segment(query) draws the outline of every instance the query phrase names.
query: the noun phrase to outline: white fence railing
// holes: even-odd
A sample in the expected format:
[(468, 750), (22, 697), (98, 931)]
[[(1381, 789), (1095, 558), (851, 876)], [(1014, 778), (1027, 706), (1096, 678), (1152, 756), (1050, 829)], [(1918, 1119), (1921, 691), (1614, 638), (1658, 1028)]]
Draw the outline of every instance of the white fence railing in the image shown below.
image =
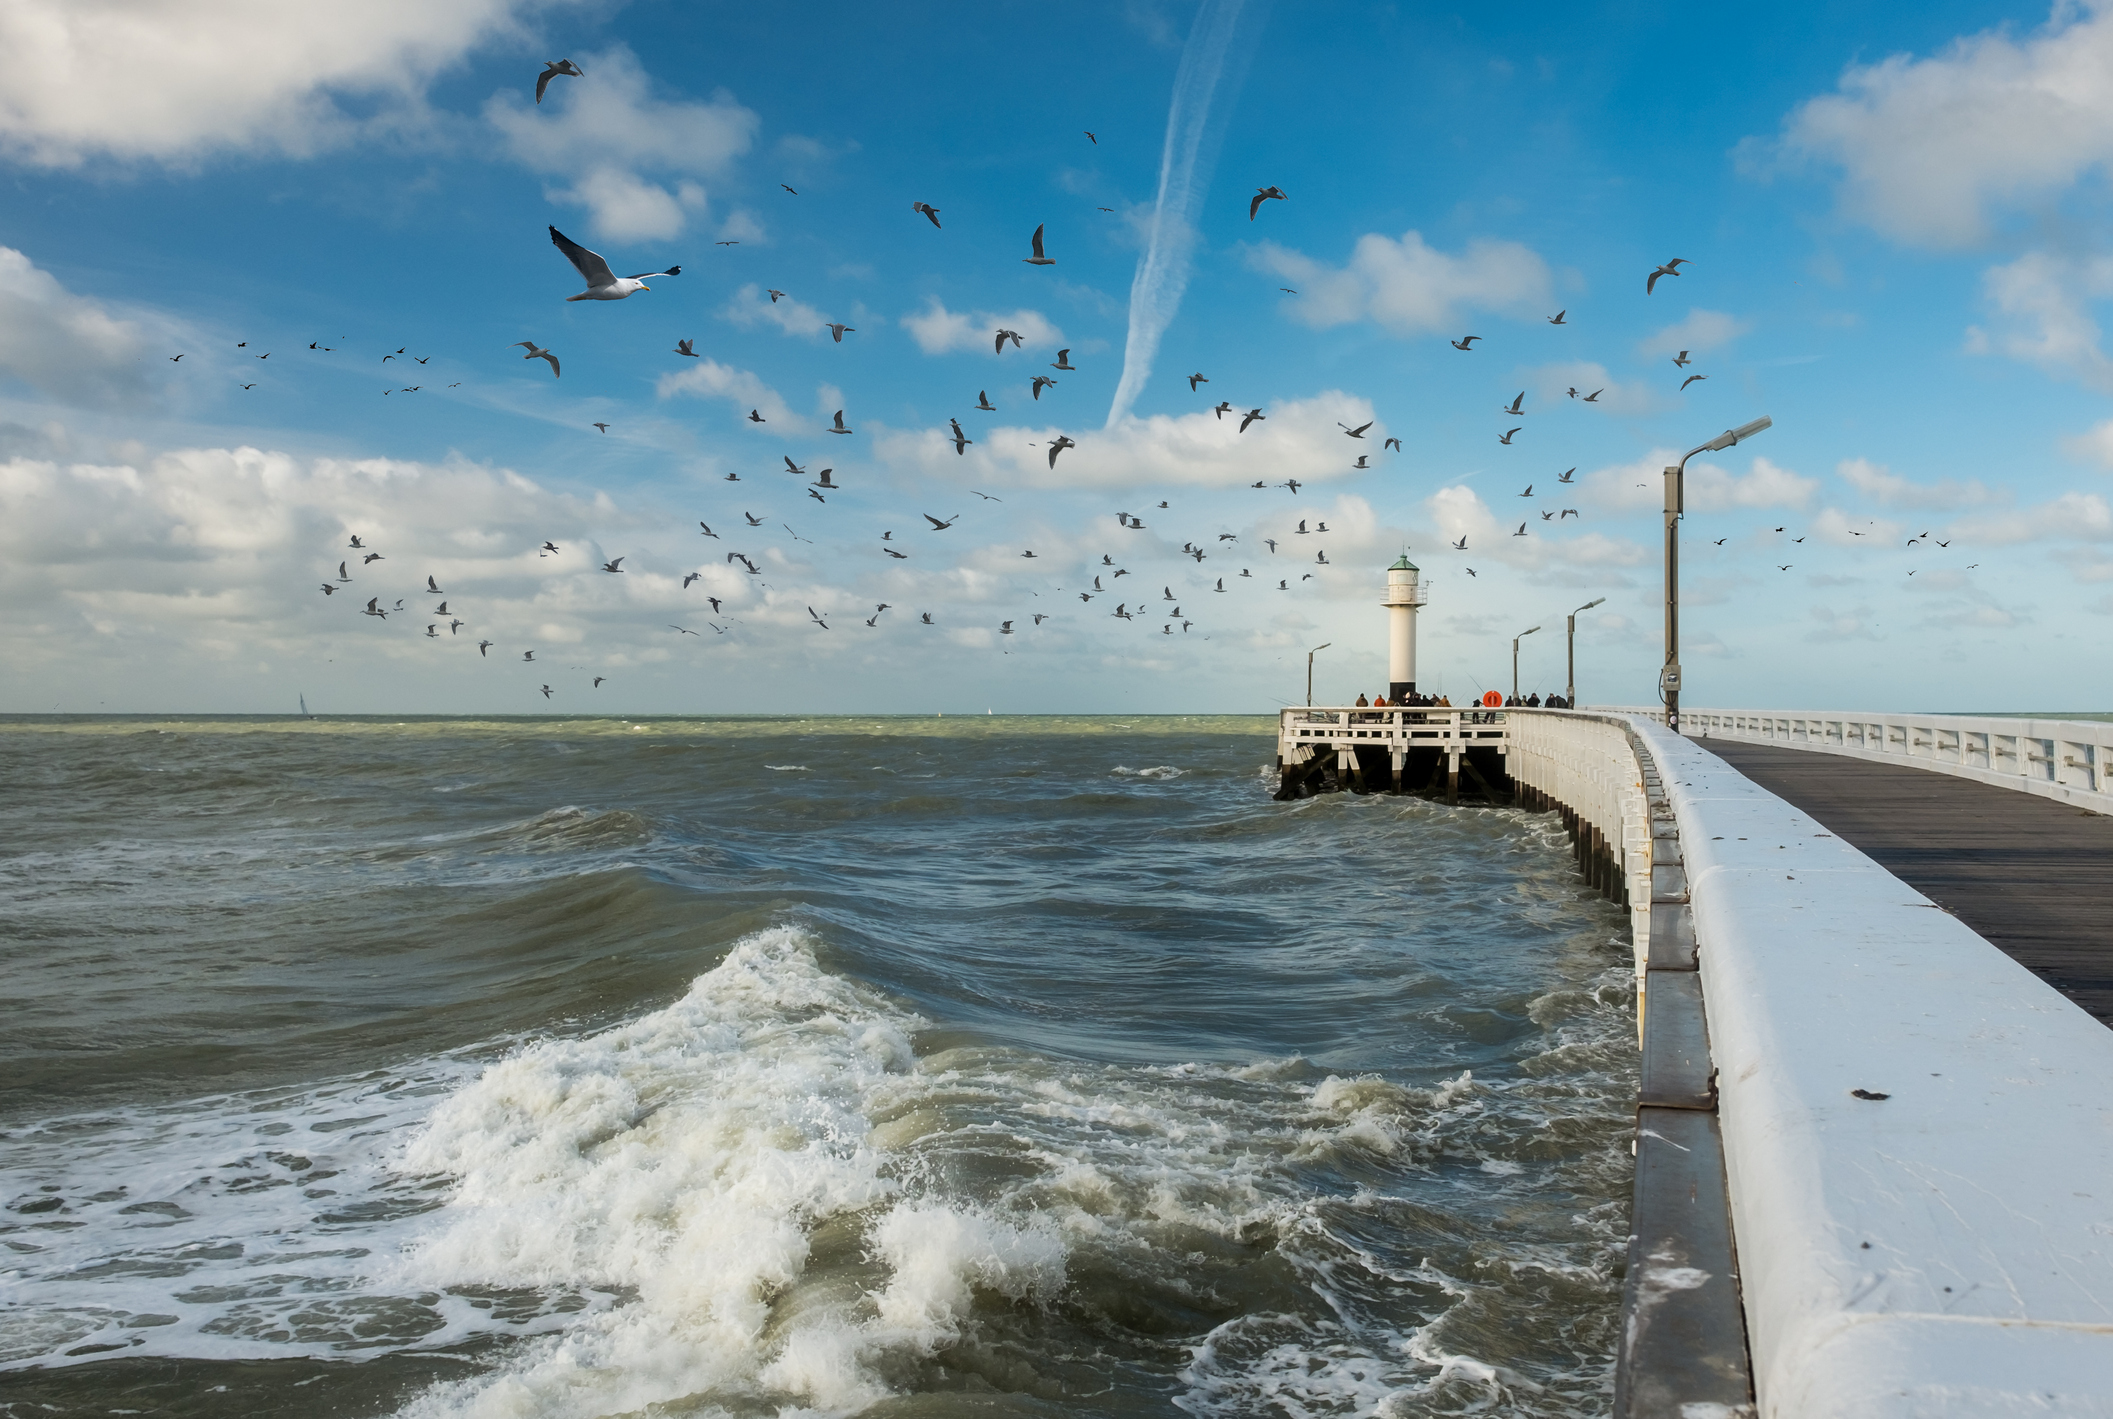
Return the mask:
[(1516, 784), (1529, 786), (1568, 807), (1603, 833), (1627, 888), (1635, 971), (1641, 992), (1650, 932), (1652, 848), (1651, 818), (1640, 767), (1625, 724), (1619, 718), (1524, 711), (1510, 718), (1508, 770)]
[(1877, 761), (1902, 763), (2040, 795), (2103, 813), (2113, 813), (2113, 723), (2085, 721), (1897, 713), (1683, 709), (1682, 732), (1704, 742), (1712, 738), (1771, 743)]
[(1281, 765), (1305, 763), (1321, 748), (1386, 748), (1396, 761), (1410, 749), (1432, 748), (1452, 754), (1469, 747), (1504, 749), (1508, 743), (1507, 718), (1503, 710), (1438, 708), (1370, 708), (1354, 706), (1306, 706), (1281, 709), (1278, 752)]

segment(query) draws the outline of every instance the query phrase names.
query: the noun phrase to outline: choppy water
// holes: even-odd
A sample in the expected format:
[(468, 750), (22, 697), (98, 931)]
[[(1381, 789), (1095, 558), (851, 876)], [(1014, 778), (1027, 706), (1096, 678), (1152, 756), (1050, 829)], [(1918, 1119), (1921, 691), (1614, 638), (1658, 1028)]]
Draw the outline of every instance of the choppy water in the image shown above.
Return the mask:
[(1263, 720), (0, 722), (0, 1413), (544, 1415), (1572, 1415), (1608, 1409), (1635, 1079), (1624, 919), (1581, 887), (1553, 818), (1348, 795), (1272, 803)]

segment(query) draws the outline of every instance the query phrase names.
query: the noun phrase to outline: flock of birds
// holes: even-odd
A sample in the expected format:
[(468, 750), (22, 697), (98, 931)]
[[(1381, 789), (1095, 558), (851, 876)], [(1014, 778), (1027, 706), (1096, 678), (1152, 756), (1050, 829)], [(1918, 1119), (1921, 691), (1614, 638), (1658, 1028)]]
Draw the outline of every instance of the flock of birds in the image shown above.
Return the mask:
[[(1056, 607), (1076, 596), (1079, 609), (1117, 595), (1112, 611), (1104, 607), (1090, 613), (1146, 627), (1156, 624), (1161, 637), (1188, 635), (1199, 622), (1184, 607), (1199, 597), (1231, 594), (1245, 583), (1288, 594), (1330, 565), (1325, 547), (1314, 541), (1310, 569), (1273, 577), (1266, 570), (1259, 578), (1250, 564), (1213, 576), (1205, 587), (1195, 572), (1184, 594), (1165, 581), (1157, 598), (1144, 589), (1126, 594), (1119, 580), (1134, 575), (1120, 546), (1099, 552), (1099, 560), (1079, 569), (1068, 585), (1051, 583), (1047, 609), (1022, 611), (996, 622), (995, 631), (1000, 638), (1014, 636), (1021, 621), (1036, 628), (1058, 615)], [(566, 301), (620, 301), (652, 289), (648, 281), (681, 276), (681, 265), (624, 276), (616, 275), (606, 259), (549, 226), (549, 238), (576, 270), (585, 286)], [(359, 613), (383, 622), (394, 616), (424, 622), (424, 639), (454, 640), (468, 623), (452, 609), (449, 593), (432, 574), (413, 594), (432, 603), (407, 610), (407, 599), (378, 594), (368, 598)], [(961, 521), (961, 512), (944, 517), (923, 513), (924, 525), (899, 538), (892, 527), (879, 532), (878, 552), (897, 562), (924, 556), (923, 539), (941, 539)], [(1237, 560), (1241, 551), (1239, 534), (1216, 531), (1187, 538), (1179, 551), (1199, 566), (1212, 557)], [(805, 496), (823, 506), (843, 485), (835, 481), (833, 466), (810, 471), (785, 454), (783, 473), (806, 482)], [(712, 614), (703, 622), (716, 637), (728, 634), (742, 621), (725, 608), (750, 600), (724, 585), (721, 594), (701, 593)], [(756, 551), (726, 550), (718, 566), (733, 569), (760, 592), (773, 591)], [(1302, 537), (1320, 537), (1329, 531), (1326, 520), (1305, 518), (1281, 535), (1258, 539), (1272, 561)], [(772, 537), (780, 527), (794, 542), (810, 542), (780, 518), (759, 515), (741, 508), (741, 525), (722, 520), (728, 531)], [(1509, 536), (1528, 538), (1536, 525), (1584, 518), (1578, 507), (1534, 507)], [(1271, 417), (1261, 405), (1238, 410), (1232, 401), (1223, 399), (1208, 407), (1218, 420), (1237, 419), (1236, 436)], [(1052, 267), (1045, 223), (1032, 231), (1022, 263), (1041, 268)], [(552, 80), (584, 73), (567, 58), (549, 63), (536, 82), (536, 101), (540, 104)], [(1654, 268), (1645, 278), (1645, 295), (1653, 294), (1661, 280), (1681, 278), (1688, 259), (1675, 257)], [(320, 594), (331, 598), (354, 585), (350, 555), (339, 560), (335, 576), (323, 579)], [(522, 340), (523, 359), (547, 361), (554, 380), (563, 376), (559, 354), (530, 340)], [(1401, 450), (1400, 438), (1386, 437), (1377, 451), (1361, 446), (1350, 469), (1369, 470), (1372, 458)], [(1290, 200), (1281, 186), (1260, 186), (1249, 198), (1249, 219), (1254, 222), (1265, 202)], [(977, 442), (955, 417), (941, 440), (960, 455)], [(362, 570), (386, 558), (354, 532), (345, 551), (357, 554)], [(1008, 346), (1025, 354), (1022, 333), (1003, 327), (993, 330), (994, 353), (1002, 357)], [(1689, 372), (1689, 351), (1681, 349), (1671, 361), (1682, 377), (1680, 392), (1709, 377), (1702, 372)], [(1046, 444), (1046, 462), (1053, 471), (1063, 453), (1080, 445), (1067, 434), (1060, 434)], [(944, 231), (941, 209), (920, 199), (910, 204), (913, 217), (922, 217), (934, 230)], [(826, 633), (842, 612), (806, 605), (808, 624)], [(1125, 533), (1147, 530), (1146, 518), (1126, 509), (1113, 512), (1116, 527)], [(1044, 392), (1058, 387), (1057, 375), (1035, 372), (1029, 383), (1030, 396), (1039, 403)], [(1503, 420), (1529, 418), (1524, 390), (1497, 411)], [(875, 602), (871, 613), (859, 612), (851, 616), (868, 628), (878, 628), (884, 615), (894, 609), (888, 602)], [(1376, 420), (1353, 426), (1338, 423), (1341, 435), (1362, 445)], [(383, 363), (398, 361), (423, 367), (431, 357), (412, 355), (403, 347), (382, 356)], [(1471, 353), (1487, 339), (1470, 332), (1448, 342), (1456, 351)], [(1284, 488), (1296, 496), (1303, 484), (1294, 476), (1280, 482), (1254, 481), (1250, 489)], [(846, 323), (831, 320), (824, 325), (837, 345), (858, 330)], [(849, 436), (855, 432), (839, 408), (824, 433)], [(680, 338), (672, 352), (677, 358), (699, 358), (694, 338)], [(1527, 426), (1517, 422), (1496, 435), (1498, 444), (1510, 447)], [(625, 556), (598, 563), (601, 575), (625, 575)], [(1048, 367), (1059, 374), (1076, 371), (1066, 347)], [(1597, 403), (1605, 389), (1583, 392), (1571, 386), (1567, 397), (1582, 403)], [(556, 542), (547, 540), (536, 550), (541, 557), (562, 559), (566, 555)], [(987, 391), (979, 388), (974, 409), (984, 413), (998, 412)], [(1211, 378), (1199, 371), (1186, 376), (1191, 395), (1197, 395)], [(706, 577), (705, 570), (685, 569), (681, 583), (684, 592)], [(497, 643), (485, 636), (473, 642), (480, 657), (489, 658)], [(725, 545), (719, 530), (700, 520), (699, 536)], [(392, 384), (383, 395), (416, 394), (425, 386)], [(915, 625), (937, 628), (941, 623), (932, 611), (919, 611)], [(1544, 318), (1548, 325), (1562, 327), (1570, 325), (1567, 308)], [(520, 664), (540, 666), (535, 646), (520, 650)], [(1450, 541), (1450, 551), (1465, 554), (1471, 551), (1468, 535)], [(1574, 484), (1575, 467), (1554, 477), (1556, 487)], [(676, 635), (699, 636), (703, 633), (684, 625), (665, 623)], [(1541, 496), (1531, 481), (1517, 496), (1531, 503)], [(1173, 512), (1169, 500), (1144, 505), (1149, 513)], [(770, 421), (760, 410), (752, 408), (745, 417), (756, 425)], [(1019, 551), (1022, 561), (1046, 560), (1031, 547)], [(786, 297), (786, 292), (772, 287), (766, 291), (773, 305)], [(558, 693), (549, 682), (536, 686), (546, 700)], [(1003, 501), (995, 495), (971, 489), (974, 496), (989, 503)], [(308, 349), (327, 354), (336, 349), (316, 341)], [(1927, 533), (1908, 542), (1911, 547), (1931, 541)], [(590, 688), (599, 688), (607, 676), (591, 676)], [(1467, 577), (1478, 577), (1477, 569), (1462, 562)], [(743, 482), (739, 473), (728, 472), (726, 482)], [(599, 421), (592, 426), (606, 434), (611, 426)], [(779, 184), (789, 195), (799, 196), (790, 185)], [(1088, 130), (1086, 136), (1097, 146), (1098, 136)], [(1781, 572), (1792, 569), (1793, 564), (1777, 564)]]

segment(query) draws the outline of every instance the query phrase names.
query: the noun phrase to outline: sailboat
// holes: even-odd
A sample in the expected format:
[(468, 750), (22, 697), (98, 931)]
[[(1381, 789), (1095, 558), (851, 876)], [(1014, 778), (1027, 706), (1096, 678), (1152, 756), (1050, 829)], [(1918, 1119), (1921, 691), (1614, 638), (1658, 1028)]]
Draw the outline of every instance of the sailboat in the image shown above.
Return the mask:
[(315, 717), (308, 709), (305, 702), (305, 694), (299, 694), (299, 699), (301, 714), (312, 721)]

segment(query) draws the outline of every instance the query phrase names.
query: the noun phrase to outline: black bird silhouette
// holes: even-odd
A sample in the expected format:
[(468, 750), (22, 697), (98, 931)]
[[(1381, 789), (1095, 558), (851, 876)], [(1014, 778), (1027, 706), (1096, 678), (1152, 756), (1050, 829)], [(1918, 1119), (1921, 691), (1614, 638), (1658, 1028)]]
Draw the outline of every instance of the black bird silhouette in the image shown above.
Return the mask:
[(1647, 295), (1654, 291), (1656, 281), (1663, 276), (1677, 276), (1681, 273), (1676, 269), (1683, 264), (1691, 264), (1684, 258), (1673, 258), (1654, 270), (1647, 279)]
[(1471, 334), (1451, 342), (1454, 348), (1465, 351), (1469, 349), (1472, 343), (1482, 337)]
[(583, 72), (569, 58), (547, 62), (545, 71), (538, 77), (536, 89), (536, 103), (541, 104), (545, 91), (553, 78), (561, 76), (583, 76)]
[(1261, 204), (1268, 200), (1287, 200), (1287, 194), (1279, 187), (1272, 185), (1259, 188), (1250, 203), (1250, 221), (1254, 220)]
[(926, 215), (935, 228), (940, 228), (939, 215), (939, 209), (921, 201), (913, 201), (913, 212)]

